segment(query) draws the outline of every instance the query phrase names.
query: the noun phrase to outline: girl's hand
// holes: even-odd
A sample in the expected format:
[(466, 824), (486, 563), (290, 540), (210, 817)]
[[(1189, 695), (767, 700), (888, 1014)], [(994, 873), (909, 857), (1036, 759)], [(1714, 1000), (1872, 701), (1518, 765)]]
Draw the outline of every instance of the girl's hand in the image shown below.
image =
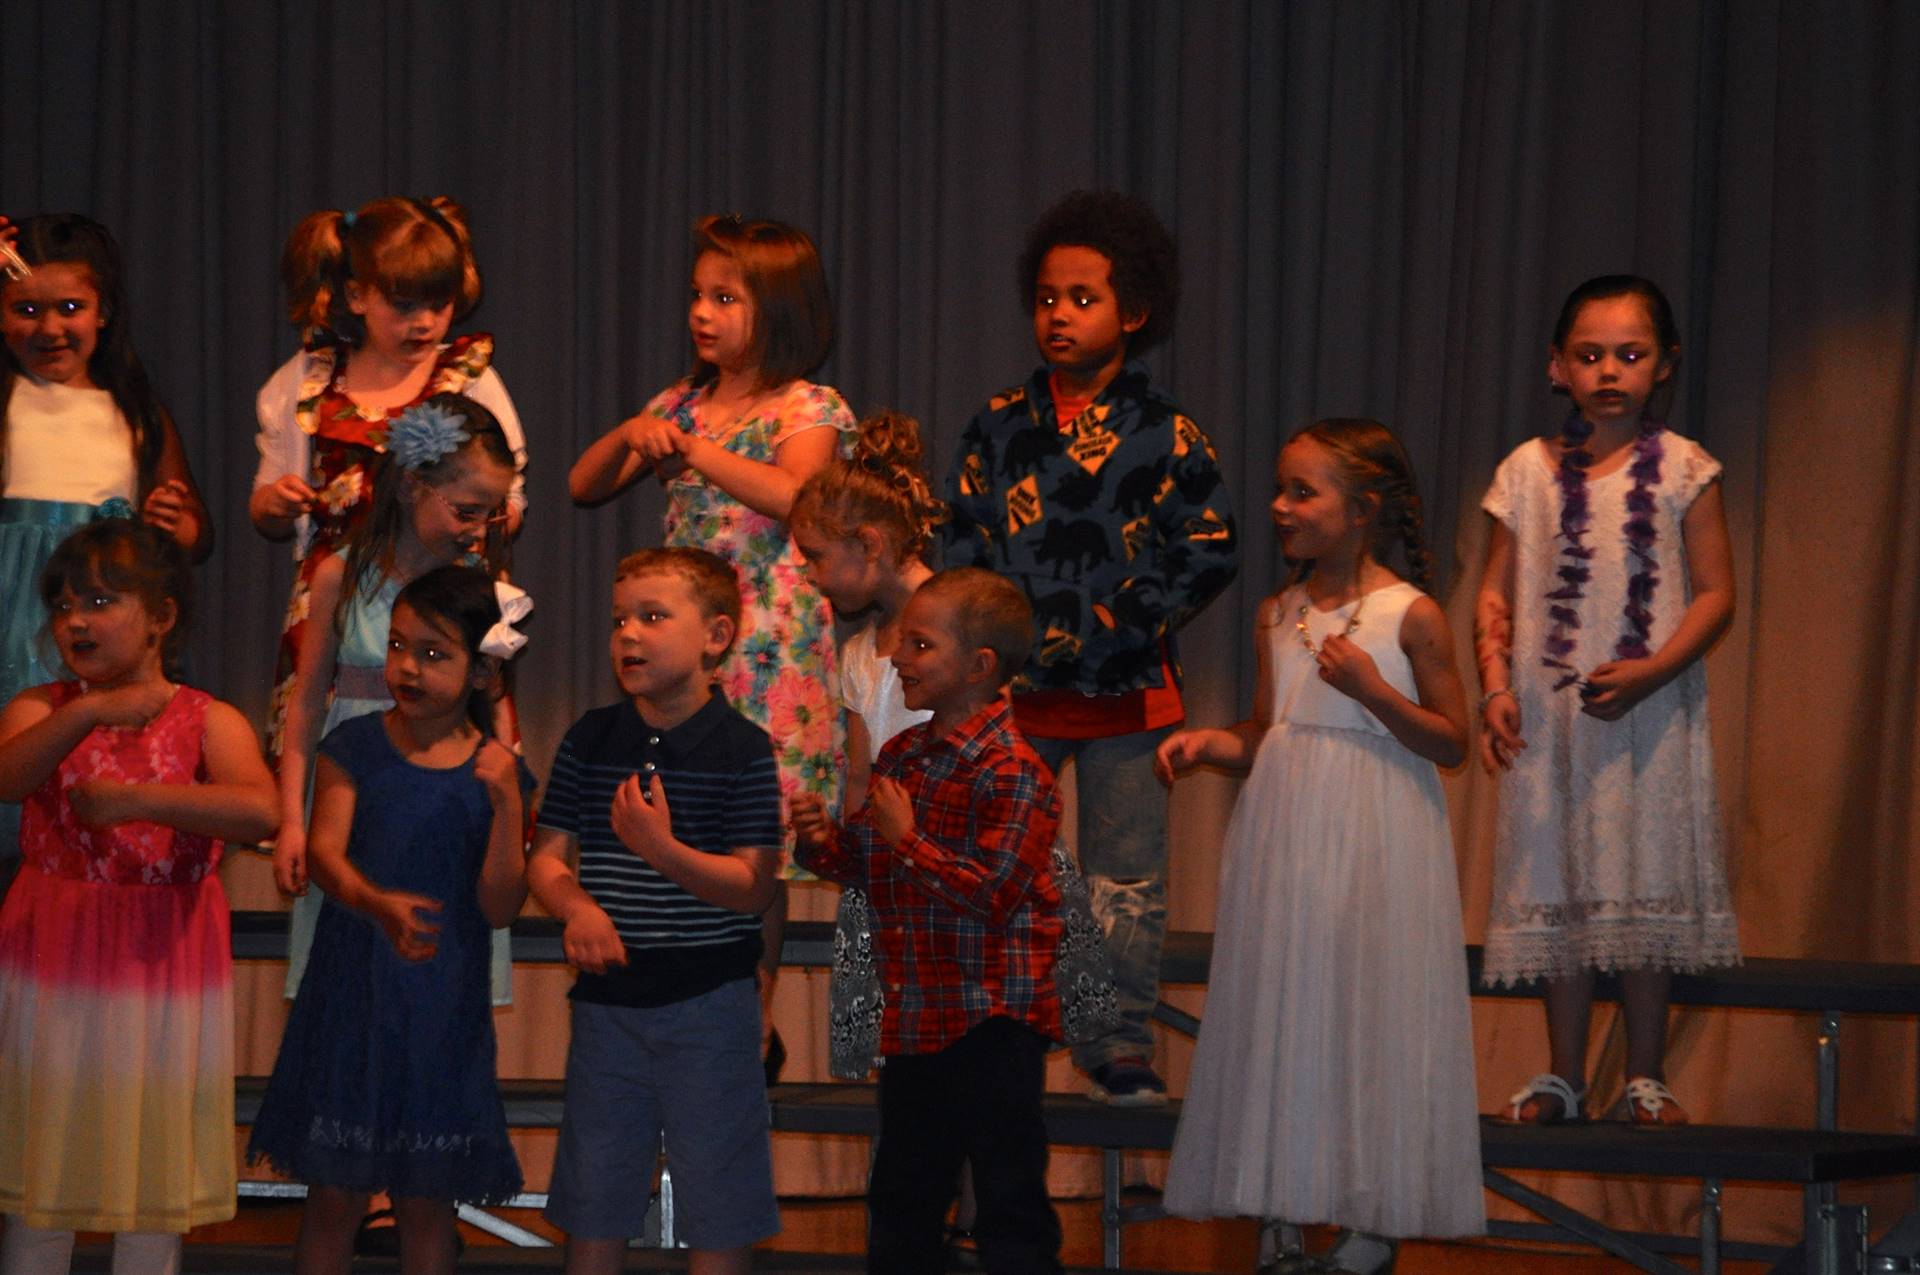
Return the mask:
[(296, 821), (280, 829), (276, 837), (273, 855), (273, 867), (276, 884), (282, 893), (291, 897), (304, 896), (308, 887), (307, 855), (305, 829)]
[(189, 494), (186, 485), (178, 479), (170, 479), (155, 486), (143, 503), (141, 514), (143, 521), (174, 538), (178, 538), (180, 519), (189, 512)]
[(583, 973), (604, 974), (610, 965), (623, 966), (629, 962), (624, 945), (606, 912), (596, 905), (587, 902), (576, 909), (566, 922), (563, 932), (563, 951), (569, 964)]
[(915, 829), (911, 799), (902, 785), (891, 777), (876, 777), (870, 782), (867, 805), (874, 828), (885, 841), (898, 847)]
[(815, 793), (799, 793), (790, 799), (790, 821), (794, 829), (797, 842), (811, 849), (819, 849), (827, 846), (831, 833), (831, 822), (828, 817), (824, 800)]
[(629, 449), (644, 461), (658, 463), (680, 452), (683, 432), (676, 423), (649, 415), (643, 414), (628, 419), (621, 426), (623, 440)]
[(1661, 687), (1665, 682), (1651, 659), (1612, 660), (1592, 670), (1580, 688), (1583, 701), (1582, 712), (1605, 721), (1616, 721)]
[(1321, 679), (1336, 690), (1358, 700), (1364, 700), (1364, 693), (1376, 689), (1383, 680), (1372, 657), (1345, 635), (1334, 634), (1327, 637), (1316, 656)]
[(103, 828), (137, 818), (137, 793), (131, 784), (96, 779), (79, 782), (68, 791), (69, 802), (78, 821), (87, 827)]
[(1204, 755), (1204, 733), (1197, 730), (1181, 730), (1167, 737), (1156, 750), (1153, 767), (1155, 775), (1165, 784), (1171, 786), (1180, 772), (1200, 763)]
[(317, 497), (317, 492), (298, 474), (289, 473), (282, 476), (263, 489), (257, 498), (261, 504), (260, 513), (277, 520), (291, 520), (309, 513)]
[(135, 683), (108, 690), (89, 690), (79, 701), (96, 726), (131, 728), (143, 727), (161, 712), (171, 700), (175, 687), (164, 679)]
[(474, 776), (486, 789), (493, 805), (497, 810), (504, 802), (519, 797), (518, 771), (514, 754), (496, 739), (489, 739), (482, 746), (474, 760)]
[(1527, 746), (1521, 734), (1522, 718), (1518, 700), (1510, 690), (1488, 699), (1482, 711), (1483, 727), (1479, 741), (1482, 765), (1490, 776), (1511, 767), (1516, 754)]
[(442, 906), (438, 900), (399, 890), (378, 890), (369, 901), (369, 909), (401, 959), (417, 962), (431, 959), (436, 954), (439, 926), (427, 920), (422, 914), (439, 912)]

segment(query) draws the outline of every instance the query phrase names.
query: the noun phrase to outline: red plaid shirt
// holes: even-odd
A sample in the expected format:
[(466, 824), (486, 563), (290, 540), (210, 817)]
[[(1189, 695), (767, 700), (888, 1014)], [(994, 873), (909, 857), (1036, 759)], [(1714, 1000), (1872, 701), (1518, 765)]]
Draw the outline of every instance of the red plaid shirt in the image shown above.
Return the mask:
[(1000, 698), (941, 739), (933, 739), (926, 723), (901, 733), (883, 747), (872, 773), (900, 781), (912, 800), (915, 826), (901, 846), (892, 846), (873, 828), (869, 807), (834, 829), (826, 847), (798, 850), (798, 861), (820, 875), (867, 890), (873, 907), (875, 953), (886, 996), (880, 1043), (883, 1056), (931, 1053), (947, 1047), (989, 1017), (1005, 1016), (1058, 1040), (1062, 1026), (1054, 970), (1060, 934), (1059, 894), (1050, 869), (1050, 849), (1058, 830), (1060, 806), (1048, 769), (1015, 728), (1010, 707)]

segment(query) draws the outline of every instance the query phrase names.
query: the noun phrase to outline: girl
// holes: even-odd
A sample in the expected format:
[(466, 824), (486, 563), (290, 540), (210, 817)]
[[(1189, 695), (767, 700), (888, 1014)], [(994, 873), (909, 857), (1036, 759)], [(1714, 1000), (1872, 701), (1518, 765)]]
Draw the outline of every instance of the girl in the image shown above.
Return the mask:
[[(1484, 1228), (1476, 1118), (1461, 1098), (1474, 1084), (1461, 922), (1449, 825), (1436, 767), (1456, 766), (1466, 755), (1466, 706), (1442, 609), (1424, 593), (1429, 562), (1418, 499), (1406, 454), (1388, 429), (1370, 420), (1322, 420), (1294, 437), (1281, 452), (1271, 513), (1294, 579), (1258, 611), (1256, 714), (1229, 729), (1181, 730), (1162, 743), (1155, 761), (1164, 780), (1197, 763), (1251, 772), (1226, 832), (1210, 992), (1165, 1190), (1167, 1209), (1188, 1216), (1245, 1215), (1347, 1228), (1329, 1258), (1288, 1257), (1278, 1269), (1373, 1271), (1391, 1264), (1394, 1236), (1479, 1234)], [(1407, 580), (1385, 565), (1396, 541), (1404, 550)]]
[(1669, 973), (1737, 962), (1737, 935), (1723, 868), (1702, 656), (1731, 622), (1734, 586), (1716, 462), (1695, 443), (1665, 431), (1654, 402), (1670, 384), (1681, 350), (1670, 306), (1655, 284), (1630, 276), (1605, 276), (1575, 288), (1561, 311), (1549, 350), (1549, 380), (1575, 404), (1558, 438), (1526, 441), (1502, 462), (1482, 506), (1493, 518), (1476, 618), (1484, 765), (1502, 781), (1484, 975), (1492, 982), (1546, 977), (1551, 1071), (1535, 1077), (1510, 1101), (1509, 1119), (1547, 1124), (1581, 1117), (1594, 969), (1622, 970), (1627, 1038), (1626, 1108), (1634, 1123), (1672, 1126), (1688, 1119), (1663, 1082)]
[[(138, 515), (201, 559), (211, 550), (211, 525), (201, 502), (173, 419), (159, 400), (131, 343), (122, 258), (107, 229), (82, 215), (31, 217), (17, 226), (0, 217), (0, 242), (14, 247), (30, 270), (22, 278), (7, 277), (0, 293), (0, 323), (5, 353), (0, 355), (0, 702), (55, 677), (36, 641), (47, 621), (34, 585), (61, 537), (102, 509)], [(0, 890), (18, 864), (18, 809), (9, 803), (0, 808)]]
[(232, 707), (172, 681), (188, 616), (190, 578), (181, 549), (156, 527), (114, 517), (81, 528), (56, 547), (39, 579), (39, 599), (50, 611), (49, 633), (71, 679), (22, 691), (0, 714), (0, 795), (21, 802), (26, 865), (0, 912), (0, 1212), (6, 1213), (0, 1272), (66, 1271), (76, 1230), (116, 1232), (114, 1270), (177, 1271), (183, 1231), (234, 1216), (232, 1012), (229, 909), (216, 873), (223, 839), (257, 841), (274, 825), (273, 783), (248, 722)]
[[(400, 414), (384, 432), (382, 452), (375, 458), (370, 506), (341, 553), (324, 549), (313, 557), (293, 693), (288, 701), (278, 776), (280, 816), (274, 855), (275, 878), (283, 892), (296, 896), (286, 994), (291, 998), (300, 986), (321, 902), (307, 895), (306, 804), (309, 762), (316, 741), (346, 719), (390, 707), (393, 701), (383, 674), (392, 600), (406, 583), (430, 569), (473, 555), (490, 564), (499, 563), (515, 459), (501, 426), (478, 400), (446, 392)], [(496, 943), (496, 991), (507, 974), (505, 943)]]
[[(728, 701), (771, 735), (785, 798), (808, 791), (837, 811), (839, 779), (846, 769), (836, 661), (826, 600), (808, 580), (784, 525), (798, 487), (836, 455), (855, 421), (838, 392), (803, 379), (824, 361), (831, 343), (832, 314), (817, 251), (803, 231), (780, 223), (710, 215), (696, 223), (688, 324), (693, 346), (694, 372), (655, 396), (643, 410), (590, 445), (572, 467), (568, 485), (577, 504), (603, 503), (653, 468), (669, 488), (665, 543), (709, 549), (727, 559), (741, 575), (743, 611), (740, 638), (720, 671), (719, 686)], [(762, 997), (769, 1006), (786, 908), (784, 888), (766, 917)], [(781, 1052), (773, 1039), (769, 1057)]]
[(489, 928), (507, 925), (524, 902), (523, 798), (533, 785), (527, 770), (490, 731), (497, 664), (521, 645), (496, 602), (496, 582), (476, 567), (446, 566), (420, 575), (393, 598), (383, 675), (395, 707), (348, 720), (325, 738), (317, 768), (309, 851), (313, 876), (328, 893), (311, 954), (313, 973), (296, 999), (247, 1153), (310, 1185), (295, 1252), (296, 1272), (348, 1271), (370, 1191), (386, 1189), (394, 1196), (403, 1272), (452, 1272), (456, 1253), (455, 1201), (501, 1202), (518, 1192), (522, 1182), (495, 1080), (495, 1039), (488, 999)]
[(516, 535), (526, 504), (521, 476), (527, 456), (520, 421), (497, 373), (490, 367), (494, 340), (483, 332), (447, 340), (448, 329), (478, 306), (482, 286), (464, 211), (450, 199), (385, 197), (352, 212), (321, 210), (302, 220), (286, 242), (281, 265), (289, 318), (302, 335), (302, 348), (270, 377), (257, 396), (259, 462), (248, 510), (256, 529), (272, 540), (293, 538), (297, 575), (284, 626), (268, 732), (269, 752), (280, 753), (305, 620), (315, 614), (307, 599), (319, 554), (337, 547), (368, 510), (372, 493), (372, 462), (384, 446), (385, 431), (400, 412), (440, 392), (469, 395), (490, 411), (508, 440), (516, 472), (507, 510), (506, 534)]

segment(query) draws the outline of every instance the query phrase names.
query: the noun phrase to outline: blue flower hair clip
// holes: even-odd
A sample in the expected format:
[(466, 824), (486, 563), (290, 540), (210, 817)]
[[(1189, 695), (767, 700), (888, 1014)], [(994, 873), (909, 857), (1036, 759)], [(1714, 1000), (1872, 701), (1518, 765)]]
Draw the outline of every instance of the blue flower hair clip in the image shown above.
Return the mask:
[(93, 521), (118, 518), (130, 520), (136, 518), (136, 511), (130, 500), (115, 495), (100, 503), (94, 511)]
[(456, 416), (445, 408), (426, 402), (407, 409), (386, 430), (385, 448), (404, 469), (415, 470), (436, 463), (455, 451), (471, 437)]

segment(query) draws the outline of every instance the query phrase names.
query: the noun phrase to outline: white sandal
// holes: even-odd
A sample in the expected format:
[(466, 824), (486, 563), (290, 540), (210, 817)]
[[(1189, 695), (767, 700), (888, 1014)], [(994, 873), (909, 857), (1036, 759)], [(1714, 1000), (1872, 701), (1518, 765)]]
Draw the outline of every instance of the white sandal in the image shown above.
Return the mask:
[(1628, 1122), (1639, 1127), (1675, 1127), (1690, 1123), (1690, 1117), (1663, 1082), (1647, 1076), (1631, 1078), (1625, 1086), (1624, 1101), (1626, 1105)]
[[(1506, 1114), (1496, 1118), (1507, 1124), (1552, 1125), (1585, 1122), (1581, 1107), (1587, 1095), (1585, 1086), (1577, 1091), (1562, 1077), (1551, 1072), (1534, 1075), (1520, 1091), (1510, 1098)], [(1561, 1103), (1558, 1116), (1548, 1117), (1539, 1112), (1533, 1120), (1522, 1117), (1521, 1108), (1533, 1099), (1552, 1097)]]

